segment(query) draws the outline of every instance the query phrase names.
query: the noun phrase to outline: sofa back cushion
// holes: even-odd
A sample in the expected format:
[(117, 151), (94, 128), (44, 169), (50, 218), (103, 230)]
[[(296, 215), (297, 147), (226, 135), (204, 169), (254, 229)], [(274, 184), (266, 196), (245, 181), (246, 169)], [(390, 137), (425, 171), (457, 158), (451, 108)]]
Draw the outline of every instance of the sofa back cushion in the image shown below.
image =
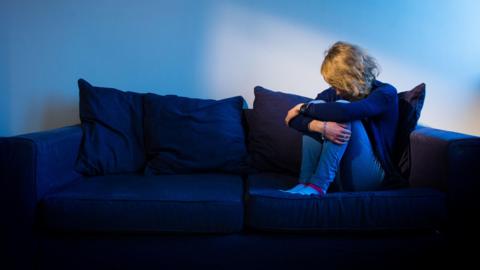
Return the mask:
[(145, 163), (145, 156), (143, 136), (143, 125), (142, 94), (131, 92), (126, 92), (113, 88), (99, 87), (93, 86), (84, 79), (79, 79), (78, 82), (80, 101), (79, 107), (82, 132), (82, 139), (75, 166), (75, 170), (85, 175), (103, 175), (141, 171)]
[(398, 121), (395, 147), (393, 155), (393, 160), (398, 166), (401, 176), (405, 179), (409, 179), (411, 163), (410, 156), (410, 133), (415, 129), (423, 107), (426, 91), (424, 82), (410, 90), (398, 93), (399, 120)]
[(144, 106), (144, 119), (145, 139), (148, 163), (145, 169), (145, 174), (173, 174), (203, 172), (213, 172), (242, 173), (247, 170), (247, 153), (242, 115), (245, 101), (241, 95), (220, 100), (192, 98), (175, 95), (159, 95), (150, 93), (145, 95)]
[(279, 91), (275, 91), (258, 86), (254, 88), (254, 97), (253, 110), (247, 114), (247, 119), (249, 127), (248, 141), (249, 151), (251, 158), (251, 167), (260, 172), (277, 172), (298, 175), (300, 168), (301, 147), (302, 139), (302, 133), (286, 126), (284, 120), (288, 110), (299, 103), (311, 101), (311, 99), (306, 97)]

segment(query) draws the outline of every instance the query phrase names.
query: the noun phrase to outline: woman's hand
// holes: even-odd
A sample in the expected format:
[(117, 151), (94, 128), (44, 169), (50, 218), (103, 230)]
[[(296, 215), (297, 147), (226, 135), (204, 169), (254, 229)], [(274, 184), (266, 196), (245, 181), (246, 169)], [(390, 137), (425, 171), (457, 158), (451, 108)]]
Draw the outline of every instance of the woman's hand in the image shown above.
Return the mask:
[(296, 116), (300, 113), (300, 108), (303, 104), (304, 103), (299, 103), (289, 110), (286, 116), (285, 120), (285, 124), (288, 126), (290, 120)]
[(331, 122), (327, 122), (325, 131), (324, 129), (323, 131), (324, 137), (333, 142), (337, 144), (344, 144), (348, 142), (350, 138), (351, 134), (351, 131), (349, 130), (347, 125), (343, 123)]
[(337, 144), (342, 144), (346, 143), (350, 139), (351, 133), (347, 125), (343, 123), (331, 122), (326, 122), (326, 125), (324, 125), (324, 122), (317, 120), (312, 120), (309, 125), (309, 129), (314, 132), (318, 132), (323, 134), (325, 138)]

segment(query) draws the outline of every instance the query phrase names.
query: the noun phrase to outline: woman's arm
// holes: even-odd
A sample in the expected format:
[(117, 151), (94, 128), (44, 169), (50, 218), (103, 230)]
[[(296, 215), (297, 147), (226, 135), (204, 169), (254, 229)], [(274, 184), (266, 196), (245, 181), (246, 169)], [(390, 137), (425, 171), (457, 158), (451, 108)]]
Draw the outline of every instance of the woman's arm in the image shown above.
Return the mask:
[(317, 132), (322, 134), (324, 138), (337, 144), (343, 144), (349, 141), (351, 134), (351, 132), (346, 124), (342, 123), (331, 122), (315, 120), (315, 119), (310, 122), (308, 127), (311, 132)]
[[(289, 121), (287, 125), (301, 132), (305, 132), (308, 131), (308, 123), (315, 118), (313, 117), (308, 117), (305, 115), (299, 115), (300, 112), (298, 110), (300, 104), (297, 104), (288, 111), (292, 114), (292, 117)], [(323, 100), (326, 102), (330, 102), (335, 101), (338, 97), (335, 90), (331, 87), (318, 94), (314, 100), (311, 100), (304, 103), (309, 103), (315, 100)], [(290, 118), (287, 113), (286, 122)], [(296, 111), (294, 113), (290, 111)]]
[(350, 138), (351, 132), (345, 124), (332, 122), (328, 122), (320, 121), (304, 115), (300, 114), (295, 117), (289, 122), (289, 126), (305, 134), (311, 133), (313, 132), (320, 133), (329, 140), (337, 144), (342, 144), (347, 142)]
[(288, 126), (295, 129), (296, 130), (303, 133), (309, 131), (308, 126), (311, 121), (313, 120), (315, 120), (311, 117), (305, 115), (299, 114), (298, 115), (294, 117), (288, 122)]
[(347, 122), (357, 120), (382, 114), (396, 101), (397, 96), (397, 92), (395, 88), (389, 84), (385, 84), (371, 93), (369, 96), (359, 101), (348, 103), (333, 102), (323, 103), (314, 103), (309, 105), (307, 110), (305, 110), (304, 115), (316, 119), (337, 122)]

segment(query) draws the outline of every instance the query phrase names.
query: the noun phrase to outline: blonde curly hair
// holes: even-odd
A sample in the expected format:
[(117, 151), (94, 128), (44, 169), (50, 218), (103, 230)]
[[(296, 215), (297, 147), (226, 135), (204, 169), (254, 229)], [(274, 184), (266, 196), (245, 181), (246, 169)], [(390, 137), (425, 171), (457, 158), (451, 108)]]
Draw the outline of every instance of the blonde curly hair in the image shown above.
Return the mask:
[(358, 100), (366, 97), (370, 93), (373, 80), (377, 77), (380, 71), (379, 66), (374, 58), (366, 53), (367, 52), (358, 46), (340, 41), (333, 44), (325, 53), (325, 57), (321, 67), (321, 73), (326, 82), (336, 89), (340, 94), (340, 95), (353, 100)]

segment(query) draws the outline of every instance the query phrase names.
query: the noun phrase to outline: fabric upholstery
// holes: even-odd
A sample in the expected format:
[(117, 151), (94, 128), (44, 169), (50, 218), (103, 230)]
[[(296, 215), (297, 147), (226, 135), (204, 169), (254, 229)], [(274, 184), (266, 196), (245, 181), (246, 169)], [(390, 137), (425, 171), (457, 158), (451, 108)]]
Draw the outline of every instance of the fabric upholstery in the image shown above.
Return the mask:
[(203, 232), (222, 233), (240, 231), (243, 225), (243, 186), (241, 177), (237, 175), (216, 173), (187, 174), (147, 176), (139, 175), (114, 175), (83, 178), (60, 191), (46, 196), (42, 202), (41, 209), (42, 222), (47, 229), (66, 231), (104, 231), (143, 232), (147, 231), (162, 232)]
[(80, 98), (80, 117), (83, 133), (81, 146), (76, 164), (77, 171), (85, 175), (104, 175), (108, 174), (136, 172), (143, 169), (145, 165), (145, 155), (143, 137), (143, 117), (142, 94), (133, 92), (125, 92), (114, 88), (98, 87), (93, 86), (83, 79), (79, 79), (78, 83)]
[[(389, 267), (392, 261), (405, 263), (406, 259), (423, 258), (429, 267), (431, 261), (438, 262), (446, 256), (429, 253), (428, 259), (424, 256), (426, 252), (437, 252), (437, 241), (427, 241), (429, 249), (420, 248), (417, 235), (412, 234), (389, 237), (376, 237), (347, 234), (308, 234), (312, 230), (338, 230), (343, 224), (347, 230), (367, 229), (438, 228), (445, 218), (444, 204), (448, 204), (449, 221), (455, 222), (454, 231), (476, 232), (479, 225), (475, 213), (479, 212), (477, 196), (479, 173), (477, 167), (480, 148), (478, 137), (425, 127), (418, 128), (410, 134), (412, 163), (410, 189), (357, 193), (336, 193), (321, 199), (307, 200), (296, 195), (280, 194), (274, 189), (292, 187), (296, 178), (285, 174), (265, 174), (249, 177), (246, 192), (246, 212), (242, 207), (242, 181), (238, 176), (176, 175), (161, 176), (115, 175), (80, 178), (74, 167), (82, 136), (82, 128), (76, 126), (0, 139), (0, 192), (2, 200), (1, 209), (2, 247), (8, 247), (10, 254), (20, 255), (23, 261), (38, 259), (42, 269), (119, 268), (137, 267), (140, 261), (145, 266), (157, 265), (178, 266), (175, 261), (185, 258), (186, 250), (194, 259), (184, 261), (194, 266), (206, 261), (212, 251), (227, 250), (223, 265), (230, 265), (232, 259), (258, 266), (258, 260), (268, 263), (275, 261), (278, 266), (297, 266), (298, 255), (305, 254), (301, 249), (306, 247), (310, 256), (321, 254), (320, 260), (333, 267), (340, 265), (350, 267), (367, 262), (378, 263), (378, 257), (384, 260), (383, 268)], [(225, 232), (239, 231), (245, 214), (248, 232), (219, 237), (191, 237), (168, 234), (48, 234), (34, 223), (35, 217), (40, 217), (41, 225), (54, 230), (89, 231), (114, 231)], [(260, 233), (252, 235), (252, 231), (293, 230), (295, 234), (272, 235)], [(425, 234), (435, 240), (443, 234)], [(27, 248), (39, 252), (30, 258)], [(253, 255), (240, 258), (239, 253)], [(462, 245), (452, 245), (456, 251)], [(33, 231), (43, 234), (40, 239)], [(40, 246), (34, 246), (38, 239)]]
[(240, 96), (233, 97), (220, 100), (191, 98), (174, 95), (158, 95), (149, 93), (145, 97), (145, 117), (144, 121), (146, 146), (149, 161), (144, 174), (169, 174), (207, 172), (244, 173), (247, 169), (247, 152), (243, 119), (243, 109), (244, 99)]
[(286, 193), (278, 190), (294, 186), (297, 178), (273, 173), (261, 173), (247, 176), (247, 191), (246, 222), (248, 226), (258, 229), (278, 231), (291, 230), (305, 231), (312, 230), (326, 231), (331, 230), (335, 231), (378, 230), (399, 230), (424, 228), (437, 229), (444, 227), (447, 216), (445, 194), (437, 190), (429, 188), (388, 190), (371, 192), (340, 192), (330, 193), (323, 197), (311, 197), (303, 195)]

